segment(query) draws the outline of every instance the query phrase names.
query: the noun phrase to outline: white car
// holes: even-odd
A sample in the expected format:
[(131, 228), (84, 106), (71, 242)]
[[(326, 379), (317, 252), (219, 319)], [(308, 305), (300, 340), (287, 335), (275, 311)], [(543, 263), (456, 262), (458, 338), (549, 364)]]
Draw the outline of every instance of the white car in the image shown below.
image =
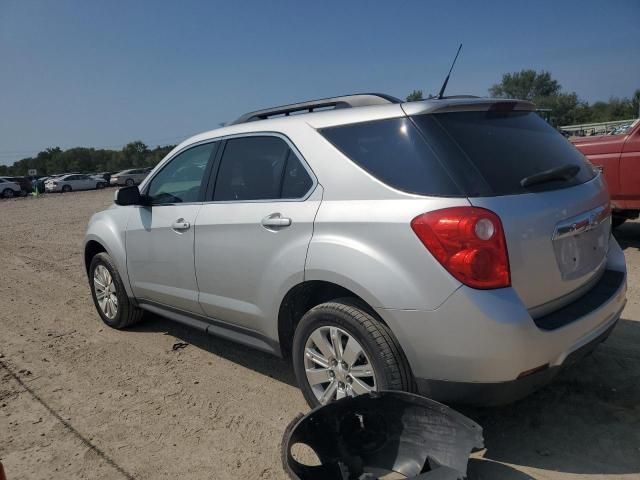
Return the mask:
[(111, 176), (110, 181), (110, 185), (120, 185), (131, 186), (139, 184), (144, 180), (151, 170), (151, 168), (141, 168), (137, 169), (130, 169), (121, 171)]
[(69, 192), (73, 190), (80, 190), (101, 189), (108, 185), (104, 179), (98, 179), (90, 175), (82, 174), (69, 174), (47, 180), (45, 183), (45, 192)]
[(21, 190), (20, 186), (16, 183), (5, 179), (0, 177), (0, 196), (6, 198), (10, 198), (20, 194)]

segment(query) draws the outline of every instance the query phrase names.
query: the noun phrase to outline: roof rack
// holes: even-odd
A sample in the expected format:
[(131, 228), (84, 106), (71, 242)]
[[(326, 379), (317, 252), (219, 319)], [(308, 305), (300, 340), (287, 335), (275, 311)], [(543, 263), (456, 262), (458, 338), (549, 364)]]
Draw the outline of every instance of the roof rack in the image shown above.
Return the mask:
[(401, 103), (401, 100), (385, 94), (373, 93), (365, 93), (363, 94), (356, 94), (337, 97), (333, 97), (274, 107), (247, 113), (246, 113), (228, 125), (233, 125), (271, 118), (278, 116), (288, 116), (293, 113), (312, 112), (321, 109), (336, 109), (388, 104)]

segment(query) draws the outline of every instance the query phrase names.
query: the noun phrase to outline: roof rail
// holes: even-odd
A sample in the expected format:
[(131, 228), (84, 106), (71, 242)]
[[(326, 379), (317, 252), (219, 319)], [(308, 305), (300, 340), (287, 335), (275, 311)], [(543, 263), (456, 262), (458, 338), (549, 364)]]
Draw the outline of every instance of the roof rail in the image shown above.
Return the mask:
[(373, 93), (366, 93), (362, 94), (356, 94), (337, 97), (333, 97), (280, 106), (270, 108), (246, 113), (228, 125), (233, 125), (271, 118), (277, 116), (288, 116), (293, 113), (302, 112), (312, 112), (317, 109), (328, 109), (332, 107), (335, 109), (388, 104), (401, 103), (401, 100), (385, 94)]

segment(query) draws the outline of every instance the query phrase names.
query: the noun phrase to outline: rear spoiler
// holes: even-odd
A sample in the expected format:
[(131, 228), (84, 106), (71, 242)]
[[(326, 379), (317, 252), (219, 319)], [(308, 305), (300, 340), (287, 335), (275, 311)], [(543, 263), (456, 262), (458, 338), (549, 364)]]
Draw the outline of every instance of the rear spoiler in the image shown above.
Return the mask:
[(475, 99), (467, 98), (450, 98), (452, 99), (431, 100), (403, 103), (401, 106), (406, 115), (416, 115), (432, 113), (458, 112), (475, 111), (535, 111), (536, 107), (534, 103), (528, 101), (511, 99), (493, 99), (479, 98)]

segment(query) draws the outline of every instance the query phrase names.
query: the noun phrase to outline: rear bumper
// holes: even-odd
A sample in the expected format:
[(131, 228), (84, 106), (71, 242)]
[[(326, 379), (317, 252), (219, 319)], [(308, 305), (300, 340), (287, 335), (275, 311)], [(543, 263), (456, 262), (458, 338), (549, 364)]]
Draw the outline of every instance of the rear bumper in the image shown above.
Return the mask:
[(588, 355), (601, 343), (607, 339), (617, 324), (618, 316), (611, 325), (591, 341), (569, 354), (562, 365), (547, 368), (527, 376), (512, 381), (491, 383), (453, 382), (440, 380), (416, 379), (416, 383), (420, 394), (436, 399), (442, 402), (457, 403), (464, 403), (482, 406), (492, 406), (508, 404), (521, 399), (547, 384), (564, 368), (575, 364)]
[[(510, 288), (482, 291), (460, 286), (438, 309), (429, 311), (380, 309), (376, 310), (393, 331), (403, 348), (421, 391), (436, 400), (463, 403), (486, 404), (504, 403), (524, 396), (550, 380), (562, 366), (574, 361), (589, 346), (594, 347), (608, 335), (619, 318), (626, 303), (626, 272), (623, 253), (616, 242), (612, 239), (606, 269), (613, 271), (571, 305), (566, 307), (546, 324), (539, 318), (534, 321), (514, 290)], [(523, 373), (539, 368), (539, 373), (522, 377)], [(614, 276), (618, 280), (616, 285), (600, 285), (611, 281)], [(598, 302), (593, 300), (599, 294)]]

